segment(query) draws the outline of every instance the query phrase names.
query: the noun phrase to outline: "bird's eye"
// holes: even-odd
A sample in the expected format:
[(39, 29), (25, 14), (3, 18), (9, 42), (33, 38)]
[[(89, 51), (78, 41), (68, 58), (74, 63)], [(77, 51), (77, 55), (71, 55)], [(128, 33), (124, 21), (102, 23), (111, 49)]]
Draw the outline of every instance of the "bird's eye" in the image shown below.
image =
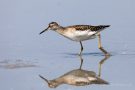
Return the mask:
[(50, 84), (49, 87), (54, 88), (54, 86)]
[(50, 25), (49, 23), (49, 27), (52, 27), (51, 23)]

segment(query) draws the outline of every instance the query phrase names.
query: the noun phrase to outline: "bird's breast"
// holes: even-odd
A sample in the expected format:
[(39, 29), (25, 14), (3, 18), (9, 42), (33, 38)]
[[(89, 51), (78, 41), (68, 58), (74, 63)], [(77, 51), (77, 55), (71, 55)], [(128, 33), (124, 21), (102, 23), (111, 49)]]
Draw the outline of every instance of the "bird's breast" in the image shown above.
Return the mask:
[(84, 31), (72, 29), (68, 30), (62, 35), (69, 39), (73, 40), (74, 41), (82, 41), (90, 39), (93, 39), (97, 36), (93, 34), (97, 33), (94, 31), (84, 30)]
[(66, 84), (74, 85), (78, 85), (76, 86), (80, 85), (80, 86), (85, 84), (85, 85), (89, 83), (90, 83), (88, 79), (89, 78), (79, 77), (73, 75), (69, 75), (65, 77), (64, 78)]

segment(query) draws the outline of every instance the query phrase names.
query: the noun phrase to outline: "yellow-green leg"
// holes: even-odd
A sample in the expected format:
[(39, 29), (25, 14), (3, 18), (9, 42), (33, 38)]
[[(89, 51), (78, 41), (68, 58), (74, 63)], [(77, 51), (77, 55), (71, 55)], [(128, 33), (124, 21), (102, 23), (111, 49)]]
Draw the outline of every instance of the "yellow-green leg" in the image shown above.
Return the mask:
[(80, 40), (81, 49), (79, 55), (81, 56), (82, 55), (83, 47), (82, 42)]
[(109, 56), (111, 55), (102, 47), (101, 40), (101, 36), (99, 32), (98, 34), (98, 47), (105, 55), (106, 56), (110, 55)]

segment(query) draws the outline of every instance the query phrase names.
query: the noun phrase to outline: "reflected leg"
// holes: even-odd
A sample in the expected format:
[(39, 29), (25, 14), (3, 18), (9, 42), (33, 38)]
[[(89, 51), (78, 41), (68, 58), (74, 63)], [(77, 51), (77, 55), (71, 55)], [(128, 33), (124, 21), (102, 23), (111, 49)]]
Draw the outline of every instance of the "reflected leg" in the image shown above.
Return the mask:
[(83, 60), (82, 56), (79, 56), (79, 57), (81, 61), (79, 69), (81, 69), (82, 68)]
[(101, 74), (102, 64), (111, 56), (109, 54), (107, 55), (99, 62), (98, 75), (100, 78)]

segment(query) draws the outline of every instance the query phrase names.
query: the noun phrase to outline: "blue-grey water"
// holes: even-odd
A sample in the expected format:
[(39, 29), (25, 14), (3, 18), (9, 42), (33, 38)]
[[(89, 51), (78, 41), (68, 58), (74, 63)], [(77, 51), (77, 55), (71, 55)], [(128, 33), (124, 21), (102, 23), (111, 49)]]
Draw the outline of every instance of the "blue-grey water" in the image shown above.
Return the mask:
[[(112, 26), (102, 32), (102, 43), (104, 48), (112, 54), (112, 56), (102, 64), (101, 78), (102, 78), (110, 83), (109, 85), (91, 85), (78, 87), (69, 85), (61, 85), (55, 89), (60, 90), (82, 90), (80, 89), (89, 90), (97, 90), (101, 89), (108, 90), (135, 90), (135, 53), (135, 40), (134, 36), (135, 32), (135, 1), (133, 0), (77, 0), (1, 0), (0, 3), (0, 90), (48, 90), (50, 89), (44, 81), (37, 76), (40, 74), (49, 79), (53, 79), (62, 75), (74, 69), (78, 69), (80, 64), (80, 60), (76, 53), (80, 52), (80, 47), (79, 43), (71, 41), (63, 37), (52, 31), (49, 31), (39, 36), (39, 32), (46, 28), (51, 21), (55, 21), (59, 23), (64, 26), (75, 24), (90, 24), (94, 25), (105, 24), (109, 24)], [(83, 42), (84, 47), (83, 56), (84, 60), (82, 68), (85, 70), (95, 71), (98, 75), (98, 69), (100, 60), (104, 58), (101, 52), (98, 48), (97, 39), (96, 39)]]

